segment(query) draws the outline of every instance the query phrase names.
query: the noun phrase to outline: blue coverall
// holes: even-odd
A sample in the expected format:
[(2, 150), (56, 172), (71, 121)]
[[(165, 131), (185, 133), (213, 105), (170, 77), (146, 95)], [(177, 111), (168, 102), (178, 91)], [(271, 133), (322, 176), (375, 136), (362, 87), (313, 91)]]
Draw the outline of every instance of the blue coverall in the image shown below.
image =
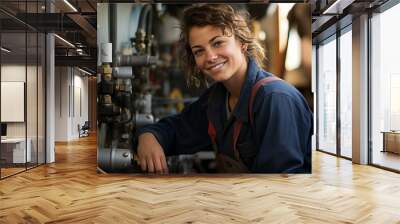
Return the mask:
[[(259, 68), (253, 59), (249, 59), (246, 78), (240, 92), (240, 97), (229, 119), (226, 110), (226, 97), (227, 91), (222, 83), (215, 83), (202, 94), (198, 100), (188, 106), (179, 114), (164, 118), (154, 124), (145, 126), (138, 131), (137, 136), (146, 132), (152, 133), (163, 148), (166, 156), (182, 154), (192, 154), (202, 150), (211, 148), (211, 140), (207, 130), (209, 120), (213, 123), (217, 132), (216, 141), (219, 152), (234, 158), (232, 137), (233, 133), (233, 123), (235, 119), (240, 119), (243, 124), (237, 142), (237, 146), (241, 159), (250, 171), (256, 173), (311, 173), (311, 139), (313, 127), (313, 116), (303, 96), (294, 87), (282, 80), (271, 82), (261, 87), (255, 96), (252, 110), (253, 114), (249, 115), (249, 107), (248, 103), (253, 85), (260, 79), (273, 75)], [(254, 124), (250, 125), (249, 116), (253, 116)]]

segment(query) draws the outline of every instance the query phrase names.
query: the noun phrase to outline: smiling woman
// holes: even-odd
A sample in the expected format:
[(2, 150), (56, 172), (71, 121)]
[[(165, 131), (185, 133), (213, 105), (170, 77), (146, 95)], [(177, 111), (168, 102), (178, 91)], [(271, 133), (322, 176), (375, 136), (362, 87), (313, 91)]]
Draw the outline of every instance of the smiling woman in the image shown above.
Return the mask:
[(236, 173), (248, 172), (265, 173), (311, 173), (311, 154), (312, 114), (304, 98), (294, 87), (263, 70), (264, 52), (251, 31), (247, 12), (236, 10), (228, 5), (205, 4), (191, 7), (185, 10), (182, 23), (181, 43), (183, 51), (182, 61), (191, 80), (202, 80), (204, 84), (208, 78), (215, 82), (197, 101), (185, 108), (181, 114), (165, 118), (155, 124), (146, 126), (138, 131), (138, 143), (137, 152), (141, 167), (144, 171), (163, 173), (168, 172), (165, 155), (192, 154), (211, 147), (216, 155), (217, 170), (221, 172)]
[(264, 50), (254, 36), (250, 28), (249, 13), (244, 10), (234, 10), (231, 6), (215, 5), (203, 5), (186, 10), (183, 21), (181, 37), (181, 43), (184, 55), (182, 58), (189, 76), (193, 75), (205, 82), (205, 76), (201, 75), (199, 69), (206, 74), (206, 70), (202, 69), (204, 62), (205, 53), (210, 53), (203, 48), (207, 47), (201, 45), (201, 41), (207, 41), (215, 54), (210, 56), (216, 56), (218, 51), (219, 57), (229, 59), (238, 66), (243, 66), (239, 68), (245, 73), (247, 64), (244, 64), (244, 60), (248, 61), (248, 57), (254, 59), (259, 67), (264, 67), (264, 63), (265, 57)]
[(247, 67), (247, 59), (243, 53), (247, 47), (247, 45), (240, 42), (232, 35), (224, 35), (220, 28), (209, 25), (202, 27), (193, 27), (190, 31), (189, 44), (198, 69), (215, 81), (224, 82), (226, 87), (238, 82), (243, 83)]

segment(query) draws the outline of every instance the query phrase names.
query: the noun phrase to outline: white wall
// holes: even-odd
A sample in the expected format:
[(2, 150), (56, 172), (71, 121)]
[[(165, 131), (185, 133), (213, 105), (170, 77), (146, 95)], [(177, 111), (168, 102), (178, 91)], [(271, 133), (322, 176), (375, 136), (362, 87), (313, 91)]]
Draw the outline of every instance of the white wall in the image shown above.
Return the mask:
[[(8, 65), (2, 65), (1, 68), (1, 80), (4, 81), (8, 81), (12, 82), (16, 81), (21, 82), (26, 82), (25, 78), (26, 74), (26, 70), (27, 68), (28, 74), (31, 74), (34, 69), (37, 69), (36, 68), (32, 66), (25, 67), (25, 65), (20, 65), (16, 64), (12, 65)], [(7, 136), (10, 137), (25, 137), (25, 122), (7, 122)], [(27, 96), (28, 97), (27, 102), (29, 103), (33, 101), (31, 98), (36, 98), (36, 90), (35, 88), (33, 92), (28, 91)], [(36, 115), (35, 113), (33, 118), (30, 113), (29, 115), (28, 113), (28, 121), (32, 121), (34, 117), (36, 120)], [(7, 108), (1, 108), (1, 110), (7, 110)], [(27, 126), (31, 127), (32, 125)], [(28, 137), (30, 137), (29, 134)], [(36, 103), (35, 106), (36, 108)]]
[(78, 128), (77, 129), (78, 124), (83, 125), (85, 121), (88, 121), (88, 80), (87, 76), (85, 77), (76, 74), (77, 71), (81, 74), (78, 70), (75, 70), (74, 80), (73, 84), (74, 88), (74, 92), (72, 92), (74, 101), (73, 103), (74, 107), (72, 109), (72, 113), (71, 126), (72, 128), (70, 133), (72, 137), (73, 138), (77, 138), (79, 137)]
[[(26, 69), (25, 65), (2, 65), (1, 67), (2, 71), (1, 72), (1, 80), (4, 81), (20, 81), (25, 82)], [(29, 70), (29, 65), (28, 68)]]
[[(83, 76), (84, 74), (75, 68), (69, 67), (56, 67), (55, 100), (55, 124), (56, 128), (55, 137), (55, 141), (70, 141), (79, 138), (78, 128), (78, 124), (83, 125), (85, 121), (88, 121), (88, 78)], [(81, 107), (81, 113), (80, 110), (80, 105)]]
[(69, 110), (68, 112), (69, 105), (68, 100), (69, 102), (69, 95), (68, 97), (69, 90), (68, 90), (70, 82), (69, 71), (68, 67), (56, 67), (55, 70), (55, 141), (68, 141), (68, 124)]
[[(2, 65), (1, 68), (1, 80), (4, 81), (18, 81), (25, 82), (25, 79), (26, 69), (25, 65)], [(25, 137), (25, 123), (23, 122), (9, 122), (11, 123), (7, 123), (7, 137)], [(1, 108), (1, 110), (5, 110), (8, 108)]]

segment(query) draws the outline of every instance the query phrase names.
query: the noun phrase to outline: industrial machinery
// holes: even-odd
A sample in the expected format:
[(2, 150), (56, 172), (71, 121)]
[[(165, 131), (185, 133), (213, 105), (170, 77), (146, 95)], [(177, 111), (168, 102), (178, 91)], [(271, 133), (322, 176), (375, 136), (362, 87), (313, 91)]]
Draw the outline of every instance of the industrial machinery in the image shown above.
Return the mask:
[[(128, 54), (116, 53), (114, 48), (113, 43), (102, 43), (100, 47), (101, 61), (101, 66), (99, 67), (98, 90), (98, 169), (107, 172), (141, 172), (135, 153), (137, 143), (135, 139), (136, 130), (144, 125), (151, 124), (159, 118), (154, 118), (153, 113), (152, 99), (155, 92), (150, 80), (150, 73), (156, 70), (162, 63), (157, 52), (157, 41), (152, 33), (152, 30), (154, 5), (146, 5), (141, 8), (136, 34), (134, 38), (131, 38), (131, 44), (134, 49), (134, 53)], [(167, 161), (170, 173), (178, 173), (209, 172), (209, 167), (213, 167), (214, 154), (211, 152), (204, 152), (194, 155), (181, 155), (167, 158)], [(175, 103), (187, 102), (187, 98), (179, 100), (175, 100)], [(158, 100), (158, 105), (163, 105)], [(160, 75), (160, 79), (166, 78)], [(167, 80), (161, 80), (162, 83)], [(172, 103), (170, 98), (168, 102)], [(161, 71), (160, 74), (166, 73)]]
[(149, 67), (157, 63), (157, 58), (151, 55), (151, 48), (153, 36), (151, 34), (151, 16), (151, 5), (143, 7), (140, 17), (139, 26), (133, 43), (138, 53), (131, 55), (118, 55), (113, 58), (112, 43), (103, 43), (101, 46), (101, 58), (102, 64), (100, 70), (101, 75), (98, 84), (98, 123), (99, 127), (98, 138), (98, 167), (106, 172), (117, 171), (129, 171), (136, 172), (140, 171), (139, 167), (134, 158), (134, 133), (140, 126), (153, 123), (154, 119), (151, 112), (151, 97), (149, 81)]

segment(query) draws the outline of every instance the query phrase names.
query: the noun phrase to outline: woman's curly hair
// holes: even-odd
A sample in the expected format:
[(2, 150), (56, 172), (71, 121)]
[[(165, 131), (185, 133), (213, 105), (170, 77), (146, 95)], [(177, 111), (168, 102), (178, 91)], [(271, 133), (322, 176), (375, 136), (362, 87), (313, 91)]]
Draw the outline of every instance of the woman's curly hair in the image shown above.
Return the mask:
[(251, 29), (250, 18), (249, 13), (244, 10), (238, 10), (227, 4), (202, 4), (198, 5), (192, 6), (184, 10), (181, 28), (180, 45), (181, 52), (184, 68), (188, 76), (188, 85), (194, 84), (198, 87), (200, 83), (206, 84), (206, 76), (199, 74), (193, 53), (189, 44), (189, 35), (191, 28), (196, 26), (201, 27), (209, 25), (221, 28), (224, 35), (234, 35), (234, 37), (242, 43), (248, 45), (246, 53), (247, 58), (253, 58), (259, 67), (264, 67), (265, 54), (263, 48), (255, 37)]

